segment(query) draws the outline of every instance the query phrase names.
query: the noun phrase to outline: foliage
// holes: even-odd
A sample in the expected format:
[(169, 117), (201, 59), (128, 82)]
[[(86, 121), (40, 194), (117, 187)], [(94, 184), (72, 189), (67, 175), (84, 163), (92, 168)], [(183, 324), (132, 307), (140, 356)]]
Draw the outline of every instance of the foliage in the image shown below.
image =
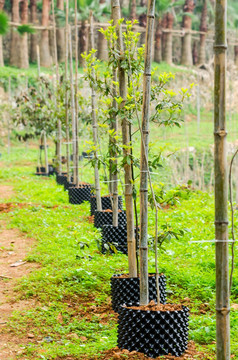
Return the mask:
[(25, 34), (31, 34), (35, 33), (35, 30), (31, 25), (27, 24), (23, 24), (17, 27), (18, 34), (19, 33), (22, 37)]
[(0, 36), (5, 35), (7, 33), (9, 26), (9, 22), (7, 14), (3, 11), (0, 11)]

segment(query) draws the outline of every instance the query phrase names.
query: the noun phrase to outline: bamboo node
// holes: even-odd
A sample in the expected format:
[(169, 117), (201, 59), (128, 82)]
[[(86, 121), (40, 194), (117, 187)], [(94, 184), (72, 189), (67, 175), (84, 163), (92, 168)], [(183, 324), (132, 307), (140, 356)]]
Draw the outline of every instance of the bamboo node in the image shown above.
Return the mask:
[(220, 137), (223, 137), (227, 136), (227, 131), (223, 129), (219, 130), (214, 132), (215, 137), (216, 135)]
[(217, 225), (228, 225), (229, 223), (229, 221), (228, 220), (224, 220), (218, 221), (220, 220), (215, 220), (214, 224)]
[(148, 192), (148, 189), (140, 189), (140, 192)]
[(227, 50), (227, 48), (228, 48), (226, 44), (215, 44), (213, 48), (214, 48), (214, 50), (218, 49), (219, 51), (219, 49), (223, 50)]
[(139, 246), (139, 249), (142, 250), (148, 250), (148, 247), (143, 247)]
[(226, 315), (230, 313), (230, 308), (226, 308), (225, 307), (221, 308), (216, 308), (216, 310), (217, 312), (223, 314), (221, 315)]

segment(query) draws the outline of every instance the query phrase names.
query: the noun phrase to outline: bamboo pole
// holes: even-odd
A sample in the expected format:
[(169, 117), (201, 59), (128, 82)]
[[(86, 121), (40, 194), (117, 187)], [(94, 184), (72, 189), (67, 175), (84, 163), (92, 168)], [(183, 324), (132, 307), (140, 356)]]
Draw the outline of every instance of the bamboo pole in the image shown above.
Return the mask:
[(37, 60), (37, 65), (38, 77), (40, 80), (40, 52), (39, 45), (36, 46)]
[(74, 185), (76, 182), (76, 169), (75, 165), (76, 161), (76, 143), (75, 114), (75, 96), (74, 92), (73, 75), (73, 66), (72, 47), (72, 41), (71, 28), (69, 25), (69, 50), (70, 70), (70, 82), (71, 102), (71, 107), (72, 127), (72, 132), (73, 152), (73, 164), (74, 164), (73, 169), (73, 173)]
[(227, 142), (226, 119), (226, 57), (227, 45), (226, 41), (227, 33), (226, 26), (227, 20), (226, 16), (227, 0), (216, 0), (215, 15), (215, 40), (214, 51), (215, 57), (214, 70), (214, 142), (214, 163), (215, 185), (215, 239), (219, 240), (216, 244), (216, 352), (216, 360), (226, 360), (230, 359), (230, 321), (229, 282), (229, 265), (228, 236), (228, 208), (227, 204), (228, 200), (228, 181), (227, 158)]
[[(132, 173), (131, 168), (131, 164), (125, 160), (124, 164), (125, 180), (125, 199), (127, 222), (127, 234), (128, 254), (129, 276), (132, 277), (137, 277), (136, 251), (136, 245), (134, 223), (133, 195)], [(112, 14), (113, 24), (116, 28), (118, 39), (118, 49), (121, 55), (121, 59), (119, 62), (118, 70), (119, 88), (119, 92), (120, 96), (123, 100), (120, 106), (123, 108), (127, 96), (126, 75), (124, 70), (121, 65), (124, 50), (122, 32), (122, 26), (118, 22), (121, 17), (120, 6), (119, 0), (112, 0)], [(124, 148), (123, 149), (123, 156), (127, 159), (131, 159), (130, 150), (130, 144), (129, 122), (126, 118), (122, 118), (122, 136)]]
[(66, 150), (67, 170), (67, 179), (69, 183), (70, 181), (70, 146), (69, 141), (70, 143), (69, 126), (69, 108), (68, 79), (68, 60), (69, 48), (68, 50), (69, 28), (68, 18), (69, 8), (69, 0), (66, 0), (66, 15), (65, 36), (65, 85), (66, 83), (65, 90), (65, 115), (66, 135)]
[[(100, 188), (99, 174), (98, 165), (98, 155), (97, 151), (98, 145), (98, 127), (96, 113), (96, 95), (95, 86), (96, 85), (92, 84), (91, 89), (91, 95), (92, 117), (92, 129), (93, 133), (94, 151), (94, 159), (95, 157), (94, 170), (95, 183), (96, 197), (97, 209), (98, 211), (102, 211), (101, 195)], [(91, 50), (94, 49), (94, 35), (93, 20), (93, 16), (91, 11), (90, 13), (90, 42), (91, 42), (90, 46)], [(95, 71), (93, 65), (92, 68), (92, 77), (95, 81)]]
[(154, 24), (155, 0), (148, 0), (147, 9), (147, 22), (146, 31), (145, 54), (145, 60), (143, 80), (143, 93), (142, 116), (142, 130), (141, 145), (140, 174), (140, 305), (147, 305), (149, 300), (148, 277), (148, 172), (147, 165), (149, 141), (149, 110), (150, 102), (151, 80), (152, 48), (153, 44)]
[(44, 129), (43, 134), (44, 147), (45, 159), (45, 171), (47, 175), (49, 173), (48, 158), (48, 152), (47, 148), (46, 133)]
[[(7, 118), (7, 128), (8, 138), (7, 136), (8, 142), (8, 155), (10, 155), (11, 146), (10, 135), (10, 112), (9, 110), (9, 114)], [(9, 107), (11, 103), (11, 76), (9, 76), (8, 89), (8, 95)]]
[[(58, 65), (57, 46), (56, 27), (55, 15), (54, 6), (54, 1), (52, 1), (52, 7), (53, 25), (54, 45), (54, 55), (55, 59), (56, 75), (56, 107), (58, 107), (57, 102), (57, 95), (59, 83), (59, 69)], [(62, 171), (61, 158), (61, 140), (62, 134), (61, 123), (60, 119), (58, 119), (57, 124), (57, 152), (58, 172), (60, 175)]]
[[(111, 123), (111, 128), (113, 131), (113, 135), (110, 140), (112, 146), (113, 144), (114, 148), (111, 154), (113, 158), (110, 170), (111, 174), (110, 178), (112, 181), (113, 205), (112, 203), (113, 217), (113, 226), (117, 227), (118, 225), (118, 179), (117, 158), (116, 143), (115, 136), (117, 135), (118, 129), (118, 124), (117, 117), (115, 114), (114, 118)], [(114, 85), (113, 86), (113, 93), (114, 97), (113, 102), (113, 106), (116, 110), (117, 106), (117, 103), (115, 99), (116, 95), (117, 96), (115, 83)], [(115, 68), (114, 70), (113, 74), (113, 78), (114, 82), (118, 81), (117, 80), (117, 73)]]
[(75, 141), (76, 139), (75, 148), (75, 165), (74, 163), (75, 169), (75, 182), (77, 188), (79, 185), (79, 146), (78, 125), (78, 96), (77, 98), (78, 90), (78, 39), (77, 18), (77, 0), (75, 0)]

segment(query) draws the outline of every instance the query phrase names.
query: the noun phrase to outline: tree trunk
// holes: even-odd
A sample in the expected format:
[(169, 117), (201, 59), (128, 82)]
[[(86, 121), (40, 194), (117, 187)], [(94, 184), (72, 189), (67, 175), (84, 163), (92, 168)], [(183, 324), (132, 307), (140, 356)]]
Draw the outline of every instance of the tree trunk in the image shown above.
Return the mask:
[(197, 45), (197, 41), (194, 41), (192, 50), (193, 64), (194, 65), (196, 65), (198, 62), (198, 52)]
[(75, 9), (74, 7), (75, 15), (75, 23), (74, 21), (75, 29), (75, 131), (76, 137), (75, 152), (76, 150), (75, 157), (76, 161), (74, 165), (75, 167), (75, 173), (76, 177), (75, 181), (76, 187), (79, 187), (79, 131), (78, 126), (79, 128), (78, 109), (78, 33), (77, 24), (78, 26), (77, 17), (77, 0), (75, 0)]
[[(14, 27), (11, 27), (11, 37), (10, 56), (10, 65), (14, 66), (18, 66), (19, 60), (19, 52), (20, 36)], [(12, 0), (12, 14), (11, 18), (12, 22), (19, 23), (20, 19), (19, 10), (19, 0)]]
[(85, 61), (82, 57), (81, 54), (82, 54), (87, 51), (88, 37), (88, 33), (85, 21), (82, 21), (81, 26), (79, 30), (79, 40), (78, 44), (79, 52), (79, 65), (82, 67), (86, 66), (85, 65)]
[[(142, 13), (139, 17), (139, 25), (142, 27), (146, 28), (146, 24), (147, 18), (145, 13)], [(145, 44), (145, 32), (144, 30), (141, 34), (140, 43), (141, 46)], [(141, 0), (140, 3), (140, 5), (141, 7), (146, 6), (146, 0)]]
[(155, 33), (155, 43), (154, 60), (155, 62), (160, 63), (162, 59), (162, 51), (161, 47), (162, 43), (162, 34), (161, 23), (161, 19), (159, 18), (157, 22), (157, 25)]
[[(128, 260), (129, 268), (129, 276), (133, 277), (137, 276), (136, 255), (136, 243), (135, 238), (134, 219), (133, 196), (132, 174), (131, 165), (126, 161), (124, 161), (125, 183), (125, 199), (126, 205), (127, 227)], [(120, 6), (119, 0), (112, 0), (112, 13), (113, 23), (116, 28), (118, 39), (118, 49), (121, 55), (123, 61), (124, 45), (123, 47), (122, 27), (118, 22), (121, 17)], [(131, 159), (130, 152), (130, 124), (125, 117), (122, 120), (122, 135), (123, 145), (125, 145), (125, 148), (123, 148), (123, 153), (124, 159)], [(120, 106), (123, 107), (125, 103), (125, 101), (127, 94), (126, 79), (126, 75), (124, 70), (121, 66), (121, 60), (118, 67), (119, 91), (120, 96), (123, 100)]]
[[(198, 62), (200, 64), (204, 64), (206, 61), (206, 34), (200, 34), (200, 44)], [(200, 31), (206, 33), (207, 31), (207, 0), (204, 0), (203, 5), (201, 17), (200, 27)]]
[[(37, 60), (37, 58), (36, 47), (38, 43), (38, 39), (37, 34), (31, 34), (30, 37), (31, 40), (30, 45), (30, 58), (31, 62), (36, 62)], [(35, 0), (30, 0), (30, 20), (33, 25), (37, 24), (37, 1)]]
[[(29, 34), (25, 33), (24, 34), (20, 36), (20, 42), (19, 61), (19, 67), (25, 69), (29, 68), (28, 46), (28, 35)], [(23, 0), (20, 2), (21, 18), (21, 24), (27, 24), (28, 22), (28, 0)]]
[[(164, 62), (165, 55), (166, 39), (166, 33), (162, 31), (162, 59)], [(166, 29), (167, 27), (167, 18), (166, 14), (165, 14), (162, 19), (161, 25), (162, 29)]]
[(217, 360), (230, 360), (230, 299), (229, 276), (229, 255), (228, 232), (228, 180), (227, 157), (227, 143), (226, 120), (226, 67), (227, 37), (226, 29), (227, 21), (226, 17), (227, 11), (227, 4), (226, 0), (216, 0), (215, 19), (215, 34), (214, 51), (215, 55), (214, 70), (214, 163), (215, 185), (215, 228), (216, 250), (216, 347), (217, 351), (216, 356)]
[[(187, 66), (192, 66), (193, 62), (192, 57), (192, 39), (191, 34), (192, 24), (192, 20), (191, 16), (185, 15), (184, 14), (182, 23), (182, 27), (185, 31), (184, 37), (182, 39), (182, 49), (181, 60), (181, 64)], [(195, 0), (185, 0), (185, 4), (183, 9), (184, 13), (188, 13), (192, 14), (195, 6), (194, 1)]]
[(172, 63), (172, 51), (173, 35), (171, 31), (173, 28), (174, 17), (172, 13), (170, 12), (169, 11), (166, 15), (167, 19), (167, 28), (168, 32), (165, 33), (165, 40), (164, 57), (164, 61), (169, 64), (171, 65)]
[[(58, 62), (63, 62), (65, 59), (65, 39), (64, 28), (59, 28), (57, 30), (57, 48)], [(64, 0), (57, 0), (57, 8), (60, 10), (64, 11)], [(59, 23), (58, 26), (59, 27)]]
[[(104, 35), (100, 32), (98, 32), (98, 51), (97, 55), (98, 59), (105, 61), (109, 60), (108, 59), (108, 50), (107, 41)], [(105, 26), (103, 29), (105, 30)]]
[(70, 169), (70, 146), (69, 141), (70, 143), (69, 126), (69, 101), (68, 80), (68, 57), (69, 51), (68, 47), (69, 31), (68, 17), (69, 9), (69, 0), (66, 0), (66, 12), (65, 33), (65, 82), (65, 118), (66, 138), (66, 149), (67, 169), (67, 179), (69, 183), (70, 181), (70, 176), (71, 178)]
[[(3, 51), (3, 46), (2, 37), (0, 34), (0, 66), (4, 66), (4, 62)], [(4, 7), (5, 0), (0, 0), (0, 11), (2, 11)]]
[(234, 46), (234, 61), (236, 66), (238, 67), (238, 46), (236, 46), (238, 45)]
[(151, 70), (152, 58), (151, 54), (152, 52), (153, 38), (154, 16), (155, 0), (148, 0), (147, 21), (145, 52), (145, 60), (143, 80), (143, 94), (142, 117), (141, 153), (140, 166), (140, 305), (147, 305), (149, 300), (148, 277), (148, 159), (149, 137), (149, 114), (150, 102), (151, 80)]
[(137, 16), (136, 18), (136, 0), (131, 0), (131, 10), (130, 17), (131, 21), (132, 21), (136, 20)]
[[(50, 67), (52, 64), (52, 58), (50, 54), (49, 41), (49, 31), (50, 30), (46, 29), (41, 31), (40, 51), (41, 65), (45, 67)], [(50, 4), (50, 0), (43, 0), (42, 11), (42, 26), (47, 27), (49, 26), (49, 22)]]

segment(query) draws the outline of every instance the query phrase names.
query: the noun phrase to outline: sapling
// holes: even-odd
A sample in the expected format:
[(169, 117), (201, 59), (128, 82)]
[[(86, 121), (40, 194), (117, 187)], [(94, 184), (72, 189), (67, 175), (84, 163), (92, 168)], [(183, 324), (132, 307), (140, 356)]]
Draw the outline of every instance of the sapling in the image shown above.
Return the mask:
[(69, 48), (68, 48), (69, 30), (68, 16), (69, 10), (69, 2), (70, 1), (66, 0), (66, 8), (65, 35), (65, 121), (66, 141), (66, 154), (67, 174), (67, 181), (70, 182), (70, 144), (69, 125), (69, 102), (68, 81), (68, 58)]
[(78, 93), (78, 38), (77, 17), (77, 0), (75, 0), (75, 28), (75, 159), (76, 159), (74, 164), (75, 168), (75, 183), (77, 188), (79, 185), (79, 145), (78, 124), (78, 97), (77, 99)]

